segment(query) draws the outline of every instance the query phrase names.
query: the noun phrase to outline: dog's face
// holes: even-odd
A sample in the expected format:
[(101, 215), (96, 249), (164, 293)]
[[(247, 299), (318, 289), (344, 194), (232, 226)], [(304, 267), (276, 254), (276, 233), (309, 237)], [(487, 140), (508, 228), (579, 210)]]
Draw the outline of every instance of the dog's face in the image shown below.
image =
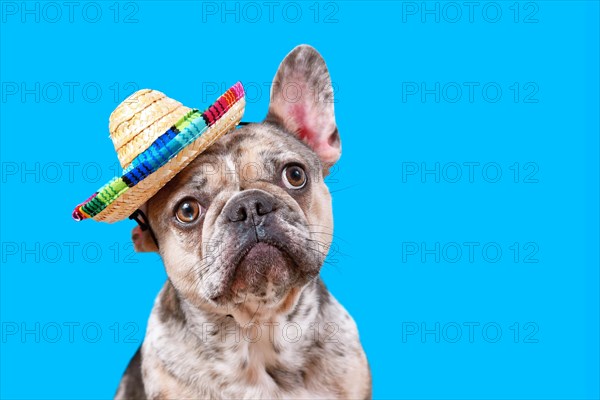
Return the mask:
[[(333, 112), (333, 94), (329, 75), (322, 57), (311, 47), (299, 46), (284, 59), (275, 77), (268, 114), (265, 122), (245, 126), (224, 136), (182, 171), (146, 204), (146, 212), (159, 243), (160, 250), (169, 278), (179, 293), (194, 304), (210, 305), (228, 310), (244, 304), (258, 304), (274, 308), (285, 308), (304, 285), (319, 274), (332, 239), (333, 224), (330, 194), (324, 182), (328, 169), (340, 157), (341, 149)], [(138, 232), (136, 247), (150, 246), (147, 234)]]

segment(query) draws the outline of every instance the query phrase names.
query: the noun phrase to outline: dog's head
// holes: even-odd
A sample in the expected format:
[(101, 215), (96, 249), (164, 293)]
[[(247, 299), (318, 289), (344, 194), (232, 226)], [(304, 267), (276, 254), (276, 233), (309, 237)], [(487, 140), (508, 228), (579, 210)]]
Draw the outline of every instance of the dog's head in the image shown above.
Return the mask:
[[(318, 275), (331, 243), (333, 226), (330, 194), (324, 182), (329, 169), (340, 157), (341, 145), (335, 122), (332, 85), (325, 62), (316, 50), (308, 46), (298, 46), (283, 60), (274, 78), (268, 114), (264, 122), (245, 126), (224, 136), (183, 170), (145, 205), (146, 214), (160, 246), (160, 252), (170, 280), (179, 293), (194, 304), (230, 310), (245, 304), (258, 304), (273, 308), (288, 308), (303, 286)], [(148, 233), (135, 229), (134, 234), (135, 247), (141, 251), (156, 250)]]

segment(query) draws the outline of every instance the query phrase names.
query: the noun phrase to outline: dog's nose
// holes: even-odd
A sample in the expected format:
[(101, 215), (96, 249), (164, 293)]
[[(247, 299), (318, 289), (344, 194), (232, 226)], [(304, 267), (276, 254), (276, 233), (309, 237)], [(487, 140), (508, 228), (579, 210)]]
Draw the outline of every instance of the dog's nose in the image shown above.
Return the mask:
[(253, 216), (257, 219), (272, 212), (275, 208), (275, 198), (271, 195), (261, 190), (252, 189), (244, 191), (239, 194), (228, 203), (224, 212), (230, 222), (244, 222)]

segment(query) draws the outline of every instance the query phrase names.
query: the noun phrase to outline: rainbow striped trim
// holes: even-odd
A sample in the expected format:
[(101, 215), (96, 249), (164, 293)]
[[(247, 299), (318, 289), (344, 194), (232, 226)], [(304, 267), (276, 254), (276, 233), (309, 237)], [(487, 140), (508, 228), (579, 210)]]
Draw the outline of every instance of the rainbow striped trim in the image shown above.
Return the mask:
[(196, 140), (210, 127), (217, 121), (239, 100), (244, 96), (244, 90), (242, 85), (239, 81), (226, 92), (212, 105), (203, 113), (195, 109), (189, 112), (176, 123), (165, 133), (157, 138), (148, 149), (138, 155), (124, 171), (122, 176), (114, 178), (100, 189), (84, 202), (76, 206), (72, 214), (74, 220), (79, 221), (94, 217), (130, 188), (140, 182), (163, 166), (187, 146)]

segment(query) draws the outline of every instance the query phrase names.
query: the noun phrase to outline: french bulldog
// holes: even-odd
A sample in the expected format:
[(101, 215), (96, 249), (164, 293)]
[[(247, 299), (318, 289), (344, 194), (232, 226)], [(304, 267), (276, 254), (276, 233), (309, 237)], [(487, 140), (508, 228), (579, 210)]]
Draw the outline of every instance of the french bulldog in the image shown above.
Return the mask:
[(325, 61), (313, 47), (302, 45), (292, 50), (281, 63), (273, 81), (268, 115), (262, 123), (248, 124), (224, 136), (199, 156), (143, 206), (151, 230), (134, 229), (133, 239), (137, 251), (158, 251), (169, 277), (155, 300), (143, 343), (124, 372), (115, 399), (371, 399), (371, 380), (370, 369), (353, 319), (326, 288), (319, 275), (333, 238), (332, 200), (324, 179), (341, 154), (341, 143), (335, 121), (332, 83)]

